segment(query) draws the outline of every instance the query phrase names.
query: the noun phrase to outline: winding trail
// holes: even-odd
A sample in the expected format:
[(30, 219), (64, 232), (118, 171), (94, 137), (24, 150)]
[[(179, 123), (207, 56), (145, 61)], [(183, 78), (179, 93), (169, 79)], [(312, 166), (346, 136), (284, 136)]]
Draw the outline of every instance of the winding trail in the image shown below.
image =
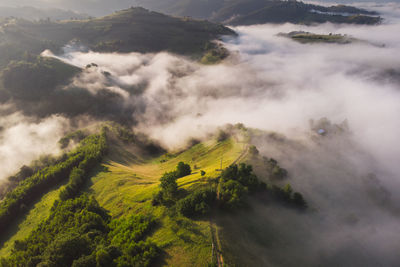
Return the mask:
[[(210, 220), (210, 228), (212, 239), (212, 260), (214, 263), (214, 258), (218, 259), (217, 260), (217, 266), (219, 267), (223, 267), (224, 265), (224, 261), (222, 253), (222, 249), (219, 237), (218, 228), (213, 215)], [(241, 153), (231, 165), (238, 164), (241, 160), (245, 159), (248, 154), (250, 149), (250, 145), (246, 144), (244, 147), (243, 151)], [(218, 178), (217, 191), (217, 200), (221, 199), (220, 198), (220, 183), (221, 177)]]

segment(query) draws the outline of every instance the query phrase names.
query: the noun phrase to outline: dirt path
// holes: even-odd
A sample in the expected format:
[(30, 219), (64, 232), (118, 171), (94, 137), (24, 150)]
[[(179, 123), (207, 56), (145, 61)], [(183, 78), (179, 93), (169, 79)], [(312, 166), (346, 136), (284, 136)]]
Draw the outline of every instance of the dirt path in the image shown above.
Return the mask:
[(216, 224), (212, 218), (210, 221), (210, 227), (212, 238), (212, 260), (216, 259), (216, 262), (218, 267), (223, 267), (224, 265), (224, 260), (222, 255), (222, 251), (219, 237), (218, 233), (218, 229)]
[(250, 145), (248, 144), (246, 144), (242, 152), (239, 156), (232, 164), (233, 165), (238, 163), (243, 159), (246, 157), (249, 152), (250, 148)]
[[(216, 261), (218, 267), (223, 267), (224, 265), (224, 260), (222, 254), (222, 250), (220, 241), (219, 236), (218, 229), (217, 225), (212, 217), (210, 220), (210, 229), (212, 237), (212, 260), (216, 259), (217, 263)], [(232, 165), (236, 164), (242, 160), (248, 155), (250, 146), (249, 144), (246, 144), (243, 150), (236, 160), (232, 163)], [(218, 179), (217, 190), (217, 198), (219, 201), (220, 195), (220, 180), (221, 178)]]

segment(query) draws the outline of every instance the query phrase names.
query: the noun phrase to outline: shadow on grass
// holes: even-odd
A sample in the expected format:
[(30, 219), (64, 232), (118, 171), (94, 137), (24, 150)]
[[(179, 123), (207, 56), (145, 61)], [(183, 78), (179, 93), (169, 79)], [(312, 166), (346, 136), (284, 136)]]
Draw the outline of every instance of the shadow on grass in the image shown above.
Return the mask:
[(34, 206), (40, 202), (43, 198), (46, 195), (50, 192), (56, 190), (65, 185), (68, 183), (68, 179), (64, 180), (66, 181), (61, 182), (58, 184), (51, 187), (47, 190), (40, 196), (36, 198), (28, 205), (26, 207), (22, 214), (10, 220), (8, 225), (8, 229), (0, 235), (0, 248), (3, 248), (7, 241), (9, 241), (19, 230), (20, 225), (26, 220), (28, 216), (30, 211), (34, 208)]

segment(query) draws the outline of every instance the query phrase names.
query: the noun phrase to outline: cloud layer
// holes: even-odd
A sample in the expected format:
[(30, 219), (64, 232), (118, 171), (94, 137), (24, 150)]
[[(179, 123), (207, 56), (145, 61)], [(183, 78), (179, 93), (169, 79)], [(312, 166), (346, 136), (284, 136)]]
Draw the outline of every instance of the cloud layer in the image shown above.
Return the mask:
[[(361, 26), (325, 24), (316, 26), (282, 25), (262, 25), (236, 28), (239, 38), (223, 40), (231, 53), (230, 58), (218, 65), (204, 66), (185, 58), (166, 53), (152, 54), (102, 54), (91, 52), (68, 52), (58, 58), (85, 69), (65, 90), (77, 87), (82, 88), (95, 95), (108, 91), (119, 96), (120, 106), (124, 108), (124, 115), (132, 118), (134, 129), (160, 141), (166, 147), (172, 149), (179, 148), (192, 138), (204, 138), (218, 127), (227, 123), (239, 123), (268, 132), (277, 132), (286, 136), (278, 141), (267, 134), (253, 139), (263, 156), (276, 158), (290, 173), (289, 182), (306, 197), (311, 207), (310, 213), (300, 214), (275, 206), (261, 206), (253, 212), (258, 224), (257, 233), (264, 241), (273, 236), (279, 240), (270, 246), (249, 240), (243, 243), (243, 251), (256, 250), (262, 264), (289, 266), (397, 266), (400, 260), (397, 256), (400, 246), (398, 239), (400, 206), (399, 197), (400, 149), (397, 144), (400, 133), (400, 64), (397, 55), (400, 50), (400, 26), (398, 5), (369, 5), (385, 12), (385, 23), (377, 26)], [(3, 176), (10, 173), (42, 153), (56, 152), (56, 143), (69, 121), (61, 117), (51, 117), (42, 121), (33, 121), (18, 114), (3, 117), (0, 122), (3, 127), (0, 133), (0, 161), (11, 167)], [(300, 30), (323, 34), (334, 33), (347, 34), (362, 41), (346, 45), (332, 44), (301, 44), (276, 34)], [(317, 120), (324, 117), (337, 124), (347, 119), (350, 131), (340, 134), (329, 134), (325, 137), (318, 136), (310, 127), (310, 120)], [(275, 229), (275, 236), (262, 235), (266, 226)], [(43, 55), (54, 56), (49, 51)]]
[[(287, 136), (278, 142), (267, 136), (252, 139), (264, 156), (277, 158), (290, 174), (289, 182), (307, 198), (313, 211), (306, 215), (273, 206), (260, 206), (253, 214), (258, 221), (258, 235), (265, 240), (272, 237), (282, 240), (269, 246), (255, 243), (256, 237), (243, 242), (243, 251), (258, 251), (259, 264), (289, 266), (359, 266), (396, 266), (400, 261), (397, 256), (400, 244), (396, 236), (399, 231), (399, 165), (400, 151), (397, 142), (400, 131), (400, 62), (396, 56), (400, 48), (400, 25), (396, 17), (398, 10), (392, 6), (376, 7), (388, 11), (385, 23), (376, 27), (326, 24), (316, 26), (282, 25), (262, 25), (236, 28), (239, 38), (223, 40), (233, 55), (221, 65), (203, 66), (184, 58), (165, 53), (153, 54), (106, 54), (75, 52), (64, 55), (61, 59), (81, 67), (94, 62), (99, 67), (90, 67), (73, 82), (95, 95), (102, 89), (121, 95), (121, 105), (131, 107), (131, 115), (137, 123), (134, 128), (146, 133), (171, 149), (181, 147), (190, 137), (203, 138), (223, 124), (240, 122), (250, 127), (281, 133)], [(347, 45), (325, 44), (300, 44), (276, 34), (297, 30), (323, 34), (334, 33), (347, 34), (362, 41)], [(317, 120), (325, 116), (334, 123), (348, 122), (349, 132), (320, 137), (310, 129), (310, 119)], [(275, 229), (274, 234), (262, 236), (266, 226)], [(244, 233), (244, 239), (251, 234)]]

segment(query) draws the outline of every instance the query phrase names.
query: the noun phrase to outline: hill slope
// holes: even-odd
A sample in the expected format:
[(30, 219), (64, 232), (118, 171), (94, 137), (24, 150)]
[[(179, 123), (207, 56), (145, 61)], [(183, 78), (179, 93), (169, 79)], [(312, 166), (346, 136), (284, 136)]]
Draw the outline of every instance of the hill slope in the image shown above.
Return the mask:
[(375, 24), (380, 22), (380, 18), (376, 17), (377, 13), (349, 6), (340, 5), (327, 7), (295, 1), (263, 0), (233, 0), (229, 1), (225, 0), (210, 1), (206, 0), (199, 1), (189, 0), (171, 0), (162, 2), (150, 0), (137, 0), (138, 5), (170, 14), (185, 16), (192, 16), (196, 18), (205, 18), (217, 22), (234, 25), (246, 25), (268, 23), (284, 23), (288, 22), (304, 24), (329, 22), (338, 23)]
[(19, 59), (25, 50), (36, 55), (49, 48), (54, 52), (60, 52), (62, 47), (72, 41), (94, 51), (105, 52), (156, 52), (165, 51), (192, 56), (200, 56), (206, 52), (209, 44), (222, 35), (233, 35), (233, 31), (221, 25), (203, 21), (172, 17), (140, 8), (133, 8), (121, 11), (109, 16), (89, 20), (75, 21), (51, 22), (50, 21), (34, 22), (18, 19), (5, 19), (0, 22), (0, 64), (6, 64), (12, 59)]
[[(223, 140), (218, 141), (214, 139), (199, 143), (181, 151), (158, 155), (149, 153), (149, 147), (133, 135), (122, 128), (108, 124), (107, 136), (108, 142), (108, 153), (99, 164), (88, 173), (87, 180), (78, 190), (82, 193), (86, 192), (97, 200), (100, 208), (105, 208), (111, 216), (112, 222), (109, 227), (137, 216), (144, 218), (150, 218), (156, 223), (147, 234), (146, 244), (153, 244), (161, 250), (154, 265), (159, 266), (206, 266), (213, 263), (220, 267), (225, 263), (234, 265), (238, 262), (234, 254), (239, 247), (229, 240), (237, 237), (230, 232), (231, 227), (236, 231), (246, 230), (240, 215), (246, 210), (239, 207), (249, 208), (247, 202), (224, 202), (230, 206), (221, 206), (229, 195), (228, 184), (238, 186), (238, 182), (227, 182), (228, 168), (224, 172), (220, 170), (250, 160), (265, 167), (249, 144), (247, 135), (243, 129), (235, 128), (230, 135)], [(85, 198), (78, 195), (70, 199), (64, 199), (63, 194), (74, 183), (70, 181), (66, 186), (65, 182), (52, 188), (28, 208), (29, 212), (20, 218), (16, 227), (8, 229), (7, 233), (2, 235), (0, 257), (9, 257), (20, 264), (24, 256), (35, 254), (24, 246), (41, 237), (36, 235), (48, 227), (45, 220), (73, 220), (68, 218), (74, 214), (64, 214), (58, 219), (56, 211), (66, 205), (72, 209), (69, 205), (84, 202)], [(173, 171), (180, 162), (186, 162), (192, 167), (192, 173), (177, 179), (176, 204), (154, 204), (154, 198), (160, 190), (160, 178), (164, 173)], [(199, 197), (211, 188), (217, 188), (217, 205), (212, 207), (211, 213), (192, 217), (183, 213), (180, 204), (197, 192), (202, 192)], [(34, 262), (43, 262), (53, 245), (49, 245), (40, 256), (35, 257)], [(231, 196), (250, 193), (254, 189), (250, 186), (239, 194), (240, 190)], [(240, 258), (240, 262), (249, 263), (253, 262), (247, 254)], [(235, 227), (228, 221), (232, 219), (237, 220), (241, 225)], [(248, 197), (249, 203), (254, 202), (259, 203), (258, 197)], [(93, 239), (90, 246), (99, 248)], [(260, 191), (260, 196), (269, 194), (264, 191)], [(240, 172), (248, 172), (241, 165)], [(53, 233), (43, 232), (47, 237)], [(13, 246), (20, 252), (12, 251)], [(269, 182), (266, 176), (262, 178)], [(238, 210), (235, 213), (233, 207)], [(88, 232), (89, 237), (93, 235)]]
[[(84, 188), (99, 201), (100, 205), (108, 210), (113, 218), (128, 217), (132, 214), (152, 214), (159, 222), (159, 226), (150, 238), (165, 250), (166, 255), (160, 259), (160, 264), (165, 264), (179, 266), (203, 266), (211, 262), (211, 241), (210, 224), (208, 220), (199, 220), (193, 221), (180, 215), (173, 215), (163, 206), (152, 206), (151, 202), (154, 194), (158, 191), (159, 179), (163, 173), (174, 169), (179, 161), (184, 161), (190, 163), (192, 167), (196, 166), (192, 174), (178, 180), (179, 188), (192, 188), (207, 184), (219, 175), (220, 161), (223, 155), (222, 167), (226, 167), (232, 163), (241, 155), (244, 145), (232, 138), (221, 142), (211, 141), (198, 144), (184, 151), (173, 154), (169, 153), (161, 156), (151, 156), (139, 146), (113, 139), (108, 155), (100, 166), (93, 170), (91, 180)], [(18, 227), (11, 229), (0, 252), (0, 257), (8, 256), (15, 240), (25, 239), (49, 214), (51, 208), (59, 193), (61, 188), (54, 188), (33, 205), (29, 213), (19, 223)], [(200, 173), (200, 169), (206, 171), (207, 175), (203, 177)]]

